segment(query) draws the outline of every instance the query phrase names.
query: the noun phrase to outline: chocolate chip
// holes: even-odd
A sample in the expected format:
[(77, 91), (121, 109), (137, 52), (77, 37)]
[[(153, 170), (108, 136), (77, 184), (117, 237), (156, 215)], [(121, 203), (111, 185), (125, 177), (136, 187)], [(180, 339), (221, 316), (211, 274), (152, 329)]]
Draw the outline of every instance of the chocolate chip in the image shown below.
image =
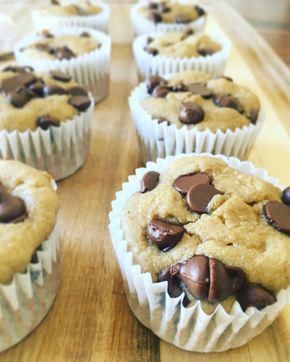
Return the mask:
[(222, 75), (224, 76), (218, 76), (213, 79), (224, 79), (230, 82), (233, 82), (233, 78), (232, 78), (228, 76)]
[(150, 2), (148, 6), (150, 10), (151, 9), (158, 9), (159, 4), (158, 3)]
[(53, 54), (54, 56), (60, 60), (64, 60), (64, 59), (68, 60), (72, 58), (76, 57), (76, 56), (72, 50), (68, 47), (66, 46), (62, 46), (64, 47), (59, 47), (54, 49)]
[(12, 195), (5, 191), (0, 193), (0, 222), (3, 223), (14, 223), (22, 221), (27, 217), (27, 214), (25, 205), (22, 199), (18, 197)]
[(171, 11), (171, 8), (165, 4), (160, 4), (159, 8), (161, 13), (167, 13)]
[(179, 118), (182, 123), (189, 124), (196, 124), (200, 122), (204, 119), (204, 112), (202, 108), (198, 105), (192, 102), (185, 102), (187, 103), (182, 103), (180, 106), (179, 114)]
[(284, 204), (289, 205), (290, 205), (290, 186), (286, 187), (283, 191), (282, 196), (282, 200)]
[(81, 33), (80, 36), (81, 37), (90, 37), (90, 34), (87, 32), (85, 31)]
[(158, 98), (165, 98), (170, 91), (171, 90), (167, 87), (161, 85), (157, 85), (159, 86), (155, 87), (152, 93), (152, 96)]
[(30, 66), (8, 66), (1, 70), (4, 72), (23, 73), (26, 72), (32, 72), (35, 70)]
[(188, 85), (188, 91), (192, 93), (192, 94), (199, 95), (206, 99), (208, 99), (212, 97), (213, 95), (212, 91), (205, 86), (207, 85), (203, 82), (198, 82), (200, 83), (195, 83)]
[(159, 55), (157, 54), (159, 53), (158, 49), (147, 47), (143, 49), (149, 54), (153, 56)]
[(155, 22), (153, 23), (158, 23), (162, 22), (162, 15), (159, 13), (155, 11), (154, 11), (150, 12), (150, 13), (148, 17), (149, 20)]
[(154, 171), (149, 171), (142, 177), (141, 182), (140, 192), (143, 193), (153, 190), (157, 185), (159, 181), (159, 177), (160, 175), (158, 172)]
[(182, 226), (165, 221), (159, 219), (155, 217), (147, 226), (146, 233), (148, 240), (154, 244), (161, 250), (165, 252), (173, 248), (182, 237), (184, 233), (184, 229)]
[(87, 110), (90, 106), (91, 105), (91, 101), (89, 97), (87, 96), (72, 96), (69, 100), (69, 104), (76, 108), (77, 110), (82, 112), (83, 111)]
[(213, 101), (216, 105), (223, 108), (223, 107), (235, 109), (237, 111), (242, 114), (244, 111), (244, 109), (241, 103), (235, 97), (228, 95), (216, 95), (215, 97), (214, 95)]
[(270, 224), (276, 229), (289, 235), (290, 235), (290, 206), (284, 204), (276, 201), (271, 201), (264, 205), (263, 211), (266, 219), (269, 224)]
[(259, 111), (255, 109), (253, 110), (251, 110), (249, 116), (249, 118), (252, 124), (256, 124), (258, 117), (258, 115)]
[(53, 117), (48, 115), (44, 115), (44, 116), (39, 117), (36, 122), (37, 127), (39, 127), (44, 130), (46, 130), (51, 127), (59, 127), (60, 125), (60, 121), (57, 119)]
[(71, 76), (67, 74), (60, 71), (50, 71), (50, 73), (49, 73), (52, 78), (58, 81), (66, 83), (66, 82), (70, 82), (72, 78)]
[(200, 55), (204, 57), (210, 55), (212, 55), (216, 52), (213, 49), (209, 48), (202, 48), (198, 49), (199, 56)]
[(33, 92), (36, 96), (42, 97), (44, 94), (44, 86), (45, 86), (43, 81), (39, 80), (38, 81), (29, 86), (29, 90)]
[(257, 284), (252, 284), (248, 285), (238, 293), (237, 298), (237, 299), (240, 304), (244, 312), (249, 307), (254, 307), (260, 310), (267, 306), (275, 303), (276, 302), (276, 298), (265, 288)]
[(28, 89), (24, 87), (20, 87), (16, 89), (18, 90), (12, 92), (8, 95), (8, 99), (11, 104), (15, 107), (17, 108), (21, 108), (33, 98), (35, 97), (35, 94)]
[(42, 36), (46, 38), (52, 38), (55, 36), (53, 35), (46, 29), (44, 29), (41, 33)]
[(154, 39), (151, 37), (147, 37), (147, 45), (151, 43)]
[(205, 10), (201, 7), (197, 5), (195, 5), (195, 10), (196, 10), (199, 17), (204, 16), (206, 14)]
[(192, 20), (189, 16), (181, 14), (179, 15), (177, 15), (175, 19), (175, 22), (178, 24), (187, 24), (191, 22)]
[(188, 90), (188, 86), (186, 86), (186, 85), (182, 83), (177, 83), (179, 84), (175, 84), (175, 85), (170, 87), (170, 90), (174, 92), (187, 92)]
[(180, 284), (180, 283), (179, 279), (176, 278), (171, 276), (170, 269), (171, 268), (164, 268), (158, 275), (158, 281), (162, 282), (163, 281), (168, 281), (168, 288), (167, 290), (170, 297), (175, 298), (179, 296), (183, 293), (183, 290)]
[(162, 118), (157, 119), (158, 124), (164, 123), (164, 122), (168, 124), (169, 126), (171, 124), (170, 121), (169, 121), (166, 119), (162, 117)]
[(48, 44), (42, 43), (37, 43), (36, 45), (35, 43), (35, 48), (40, 51), (42, 51), (52, 54), (54, 54), (55, 51), (53, 47), (52, 49)]
[(159, 76), (148, 76), (146, 80), (146, 84), (147, 90), (149, 94), (152, 94), (153, 90), (159, 85), (161, 85), (163, 86), (167, 84), (167, 81), (163, 78)]
[(65, 89), (55, 85), (49, 85), (45, 86), (44, 87), (43, 92), (44, 96), (59, 95), (61, 95), (68, 94), (68, 93)]
[(189, 189), (187, 193), (186, 200), (187, 204), (191, 211), (198, 213), (198, 214), (207, 213), (207, 208), (209, 203), (214, 196), (217, 195), (221, 194), (221, 192), (217, 190), (214, 186), (207, 184), (199, 184), (194, 186), (193, 186)]
[(11, 92), (16, 91), (17, 88), (22, 87), (27, 87), (37, 81), (37, 78), (33, 73), (29, 72), (24, 72), (9, 78), (4, 79), (1, 86), (1, 90), (6, 94), (8, 94)]
[(88, 95), (87, 91), (83, 88), (78, 86), (74, 86), (76, 87), (73, 87), (67, 90), (70, 95), (75, 96), (88, 96)]
[(83, 16), (90, 15), (90, 14), (87, 10), (82, 7), (75, 4), (71, 4), (71, 6), (73, 6), (75, 8), (78, 15)]
[(190, 188), (199, 184), (209, 184), (211, 183), (211, 179), (209, 175), (207, 173), (203, 172), (196, 172), (198, 173), (193, 173), (179, 176), (174, 182), (173, 185), (177, 191), (179, 191), (182, 195), (186, 195)]

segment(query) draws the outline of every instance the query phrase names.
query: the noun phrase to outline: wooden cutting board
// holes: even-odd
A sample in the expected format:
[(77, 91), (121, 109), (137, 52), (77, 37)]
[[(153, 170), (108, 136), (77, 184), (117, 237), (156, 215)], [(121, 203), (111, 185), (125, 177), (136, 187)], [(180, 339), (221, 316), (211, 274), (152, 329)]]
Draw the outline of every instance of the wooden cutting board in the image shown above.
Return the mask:
[[(53, 308), (39, 327), (22, 342), (0, 356), (0, 361), (163, 361), (240, 361), (290, 361), (290, 304), (272, 326), (246, 346), (220, 354), (205, 354), (185, 352), (160, 340), (138, 322), (130, 311), (123, 291), (121, 277), (113, 252), (108, 232), (108, 214), (114, 194), (136, 167), (140, 166), (136, 136), (130, 117), (127, 100), (131, 90), (137, 83), (137, 73), (131, 51), (132, 34), (128, 14), (129, 4), (112, 4), (112, 18), (110, 30), (114, 43), (112, 52), (111, 75), (111, 88), (109, 97), (95, 108), (90, 155), (86, 165), (75, 175), (59, 183), (60, 209), (62, 248), (62, 284)], [(226, 73), (258, 94), (263, 104), (266, 121), (249, 159), (257, 165), (267, 169), (272, 176), (278, 176), (284, 185), (290, 184), (290, 108), (289, 104), (290, 78), (288, 69), (253, 29), (232, 9), (224, 3), (215, 6), (209, 5), (211, 15), (208, 20), (208, 31), (228, 36), (233, 43), (232, 52), (227, 66)], [(22, 11), (17, 11), (17, 23), (24, 29), (30, 30), (27, 15), (29, 7)]]

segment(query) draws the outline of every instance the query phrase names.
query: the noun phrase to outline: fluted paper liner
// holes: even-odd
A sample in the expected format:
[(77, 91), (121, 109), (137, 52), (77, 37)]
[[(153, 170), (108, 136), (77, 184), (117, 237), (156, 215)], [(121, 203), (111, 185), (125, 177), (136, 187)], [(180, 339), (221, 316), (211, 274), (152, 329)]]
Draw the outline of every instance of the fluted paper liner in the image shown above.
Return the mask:
[(143, 49), (147, 46), (147, 38), (149, 37), (154, 38), (165, 33), (150, 33), (148, 34), (140, 35), (133, 41), (133, 51), (140, 76), (145, 77), (152, 75), (162, 75), (170, 73), (176, 73), (191, 70), (198, 70), (206, 72), (214, 76), (218, 76), (223, 74), (226, 61), (228, 59), (230, 52), (230, 43), (227, 39), (214, 36), (209, 34), (211, 38), (222, 46), (221, 50), (211, 55), (188, 58), (175, 58), (158, 55), (154, 56)]
[[(265, 308), (260, 311), (253, 307), (249, 307), (244, 313), (237, 301), (233, 304), (231, 311), (227, 313), (220, 304), (211, 315), (203, 311), (200, 301), (190, 308), (183, 307), (182, 301), (184, 294), (176, 298), (171, 298), (167, 291), (167, 282), (153, 282), (150, 272), (143, 273), (140, 265), (134, 263), (134, 258), (124, 234), (121, 221), (121, 214), (126, 202), (131, 195), (140, 190), (140, 180), (145, 173), (152, 170), (162, 173), (167, 167), (171, 161), (179, 157), (192, 156), (190, 155), (170, 156), (164, 159), (158, 159), (156, 163), (148, 162), (146, 167), (137, 169), (135, 175), (129, 176), (129, 181), (122, 185), (122, 190), (116, 193), (116, 198), (112, 203), (112, 210), (109, 215), (110, 223), (109, 228), (113, 245), (123, 278), (124, 286), (129, 304), (132, 311), (142, 324), (149, 328), (158, 336), (168, 342), (188, 351), (209, 352), (218, 352), (238, 347), (243, 345), (262, 332), (265, 328), (271, 324), (290, 300), (290, 287), (282, 290), (278, 293), (276, 303)], [(272, 184), (282, 188), (277, 179), (270, 177), (265, 170), (257, 168), (250, 162), (241, 161), (234, 157), (214, 156), (206, 153), (202, 155), (221, 158), (230, 166), (244, 173), (253, 175)]]
[(169, 125), (165, 122), (160, 123), (155, 119), (142, 107), (140, 102), (149, 96), (145, 83), (142, 83), (134, 89), (129, 98), (129, 102), (132, 118), (135, 124), (139, 140), (141, 152), (141, 158), (144, 162), (154, 160), (159, 157), (165, 157), (169, 155), (176, 155), (180, 153), (188, 153), (195, 152), (199, 153), (206, 152), (214, 154), (223, 154), (227, 156), (234, 156), (242, 159), (246, 158), (254, 143), (263, 123), (263, 112), (259, 111), (259, 116), (256, 124), (252, 124), (231, 130), (223, 131), (219, 129), (215, 132), (210, 130), (200, 131), (194, 128), (190, 129), (186, 126), (179, 128), (175, 124)]
[(206, 16), (202, 16), (193, 21), (189, 23), (184, 24), (170, 23), (155, 23), (146, 18), (139, 13), (139, 9), (147, 3), (139, 3), (132, 6), (130, 13), (131, 17), (131, 22), (134, 32), (138, 36), (144, 34), (152, 33), (157, 32), (167, 32), (178, 31), (183, 32), (190, 29), (194, 30), (194, 32), (198, 32), (202, 30), (205, 24)]
[(101, 13), (83, 16), (52, 16), (43, 15), (40, 10), (35, 10), (31, 12), (32, 19), (34, 28), (37, 32), (45, 29), (51, 29), (53, 30), (58, 28), (73, 27), (86, 27), (105, 32), (109, 31), (108, 30), (108, 26), (110, 15), (110, 6), (104, 3), (96, 2), (94, 3), (102, 9)]
[(29, 35), (18, 42), (14, 48), (14, 52), (17, 62), (22, 65), (31, 65), (36, 71), (43, 72), (47, 72), (51, 70), (58, 70), (68, 74), (79, 84), (86, 88), (93, 95), (96, 102), (100, 101), (108, 95), (109, 85), (110, 58), (111, 50), (111, 41), (109, 36), (99, 31), (88, 28), (67, 27), (65, 28), (59, 28), (51, 29), (54, 35), (79, 35), (83, 32), (88, 32), (91, 36), (101, 43), (101, 47), (88, 53), (76, 57), (68, 60), (46, 60), (30, 57), (22, 53), (21, 49), (38, 40), (44, 39), (40, 35), (34, 34)]
[(0, 131), (0, 158), (7, 160), (15, 160), (20, 161), (38, 169), (49, 172), (55, 180), (59, 180), (71, 175), (77, 171), (85, 162), (87, 158), (89, 148), (91, 128), (91, 123), (94, 105), (91, 96), (91, 105), (86, 111), (81, 113), (70, 120), (60, 123), (60, 127), (49, 127), (46, 131), (38, 127), (35, 131), (27, 130), (23, 132), (15, 130), (11, 132), (4, 130)]
[(19, 342), (33, 330), (42, 320), (46, 315), (51, 307), (55, 298), (60, 282), (60, 257), (59, 234), (58, 225), (56, 224), (48, 239), (41, 244), (41, 249), (37, 250), (37, 263), (30, 263), (23, 272), (14, 274), (12, 281), (8, 284), (0, 284), (0, 353)]

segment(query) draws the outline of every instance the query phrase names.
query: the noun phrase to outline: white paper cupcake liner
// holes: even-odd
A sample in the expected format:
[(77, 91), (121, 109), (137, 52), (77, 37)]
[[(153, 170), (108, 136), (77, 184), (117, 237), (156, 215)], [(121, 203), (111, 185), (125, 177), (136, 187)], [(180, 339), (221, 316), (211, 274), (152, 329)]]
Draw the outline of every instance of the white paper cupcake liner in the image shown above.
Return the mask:
[(5, 130), (0, 131), (0, 158), (8, 160), (17, 160), (41, 170), (46, 171), (56, 180), (62, 179), (76, 172), (85, 162), (88, 154), (90, 139), (92, 115), (94, 106), (92, 96), (91, 99), (91, 106), (84, 112), (65, 122), (61, 122), (59, 127), (51, 127), (47, 130), (43, 130), (39, 127), (35, 131), (27, 130), (24, 132), (15, 131), (9, 132)]
[(37, 32), (46, 29), (55, 29), (69, 27), (86, 27), (105, 32), (108, 32), (108, 27), (110, 15), (110, 9), (109, 5), (95, 1), (95, 4), (102, 8), (102, 12), (98, 14), (94, 15), (82, 16), (51, 16), (43, 15), (41, 10), (35, 10), (31, 12), (32, 19), (34, 28)]
[(145, 5), (147, 5), (143, 3), (139, 3), (132, 6), (130, 13), (131, 17), (131, 22), (134, 32), (138, 36), (144, 34), (152, 33), (157, 32), (170, 32), (174, 31), (174, 32), (178, 31), (183, 32), (190, 29), (194, 30), (194, 32), (198, 32), (202, 30), (205, 24), (206, 20), (206, 16), (200, 17), (194, 21), (186, 24), (166, 23), (158, 23), (156, 24), (140, 14), (139, 9)]
[(244, 126), (233, 131), (231, 130), (224, 131), (218, 130), (214, 132), (210, 130), (200, 131), (196, 129), (190, 129), (186, 126), (179, 128), (174, 124), (169, 126), (166, 122), (158, 123), (158, 119), (153, 119), (151, 115), (142, 107), (140, 102), (144, 99), (149, 96), (145, 83), (142, 83), (134, 89), (129, 98), (129, 102), (132, 118), (135, 124), (139, 140), (141, 154), (141, 158), (143, 162), (155, 160), (159, 157), (165, 157), (169, 155), (176, 155), (180, 153), (189, 153), (194, 152), (199, 153), (206, 152), (214, 154), (223, 154), (227, 156), (234, 156), (244, 160), (250, 151), (262, 126), (264, 117), (263, 112), (259, 111), (259, 116), (257, 122), (248, 126)]
[[(122, 190), (116, 193), (116, 198), (112, 203), (112, 210), (109, 215), (110, 223), (109, 228), (115, 252), (122, 274), (127, 298), (132, 311), (142, 324), (149, 328), (160, 338), (181, 348), (189, 351), (206, 352), (218, 352), (241, 346), (248, 342), (263, 331), (266, 327), (270, 325), (290, 300), (290, 287), (279, 292), (277, 296), (277, 302), (261, 310), (251, 307), (244, 312), (236, 301), (230, 312), (226, 312), (220, 304), (212, 314), (208, 314), (203, 311), (200, 301), (190, 308), (183, 307), (182, 301), (184, 294), (176, 298), (171, 298), (167, 291), (167, 282), (153, 282), (150, 272), (143, 273), (140, 265), (134, 263), (134, 256), (125, 237), (122, 227), (121, 216), (125, 203), (132, 194), (140, 190), (140, 180), (145, 173), (152, 170), (162, 173), (173, 159), (190, 155), (174, 156), (170, 156), (164, 159), (158, 159), (156, 163), (148, 162), (146, 167), (137, 169), (135, 175), (129, 176), (129, 181), (122, 185)], [(282, 188), (277, 179), (270, 177), (265, 170), (257, 168), (250, 162), (241, 161), (234, 157), (228, 158), (221, 156), (213, 156), (209, 154), (203, 155), (221, 158), (230, 166), (244, 173), (253, 175), (272, 184)]]
[(177, 73), (189, 70), (198, 70), (206, 72), (214, 76), (218, 76), (224, 73), (225, 64), (230, 54), (230, 42), (226, 39), (210, 35), (213, 40), (222, 45), (222, 49), (214, 54), (203, 57), (201, 56), (193, 58), (172, 58), (158, 55), (154, 56), (143, 49), (147, 46), (147, 38), (149, 37), (154, 38), (165, 33), (150, 33), (148, 34), (140, 35), (133, 41), (133, 51), (139, 74), (142, 77), (146, 77), (152, 75), (162, 75), (170, 73)]
[(67, 28), (56, 28), (51, 30), (55, 36), (67, 34), (79, 36), (83, 32), (87, 32), (102, 44), (100, 48), (80, 56), (67, 60), (45, 60), (37, 58), (33, 58), (26, 55), (21, 52), (21, 49), (38, 40), (42, 40), (42, 37), (36, 34), (32, 34), (20, 40), (16, 45), (14, 49), (14, 52), (17, 62), (22, 65), (31, 65), (36, 71), (43, 72), (47, 72), (51, 70), (58, 70), (68, 74), (79, 84), (86, 88), (93, 95), (96, 102), (97, 102), (103, 99), (108, 95), (109, 83), (111, 44), (110, 37), (103, 33), (89, 28), (65, 27)]
[(37, 251), (37, 263), (30, 263), (22, 273), (16, 273), (9, 284), (0, 284), (0, 353), (19, 342), (31, 332), (44, 318), (53, 304), (60, 282), (60, 257), (59, 234), (58, 225), (56, 224), (49, 238), (41, 244), (41, 248)]

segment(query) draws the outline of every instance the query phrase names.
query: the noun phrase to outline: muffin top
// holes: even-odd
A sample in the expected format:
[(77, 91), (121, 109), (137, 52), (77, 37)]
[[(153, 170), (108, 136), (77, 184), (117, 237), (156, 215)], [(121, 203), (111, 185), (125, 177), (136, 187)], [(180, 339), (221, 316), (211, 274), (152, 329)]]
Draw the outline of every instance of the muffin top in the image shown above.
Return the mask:
[(103, 9), (92, 1), (86, 0), (57, 0), (52, 2), (54, 4), (47, 6), (43, 7), (39, 12), (44, 16), (87, 16), (99, 14)]
[(211, 55), (221, 50), (222, 46), (211, 38), (211, 37), (205, 34), (194, 34), (193, 30), (189, 30), (185, 32), (169, 32), (164, 34), (158, 35), (154, 38), (148, 37), (147, 41), (147, 45), (144, 49), (145, 51), (154, 56), (163, 56), (173, 58), (193, 58), (202, 56), (203, 57)]
[(156, 2), (158, 1), (153, 1), (139, 8), (139, 13), (145, 17), (149, 20), (155, 23), (166, 23), (187, 24), (194, 21), (200, 17), (205, 15), (204, 9), (196, 5), (194, 6), (191, 4), (182, 4), (177, 2), (165, 1)]
[(37, 247), (48, 238), (55, 225), (58, 207), (58, 201), (56, 193), (53, 189), (51, 177), (45, 173), (16, 161), (8, 161), (0, 160), (0, 192), (1, 196), (0, 209), (0, 283), (6, 283), (10, 281), (14, 273), (24, 271)]
[(202, 156), (190, 156), (180, 158), (171, 162), (166, 170), (161, 174), (152, 171), (143, 176), (140, 191), (132, 195), (126, 203), (122, 216), (122, 225), (125, 237), (134, 256), (134, 261), (141, 265), (143, 272), (151, 272), (154, 281), (168, 280), (169, 295), (174, 296), (180, 295), (184, 290), (189, 301), (200, 299), (206, 304), (225, 303), (236, 298), (244, 309), (251, 305), (261, 308), (274, 302), (276, 293), (281, 289), (288, 287), (290, 280), (290, 205), (290, 188), (286, 197), (278, 187), (232, 168), (219, 158)]
[(72, 35), (68, 34), (55, 36), (52, 32), (48, 31), (42, 31), (41, 38), (33, 42), (27, 46), (21, 49), (22, 54), (30, 58), (36, 58), (42, 60), (67, 60), (78, 57), (91, 52), (101, 47), (101, 44), (97, 40), (90, 36), (89, 32), (84, 32), (79, 35)]
[(256, 95), (246, 88), (233, 82), (232, 78), (228, 77), (211, 78), (211, 76), (203, 72), (195, 71), (187, 71), (176, 74), (167, 80), (158, 76), (151, 76), (146, 81), (148, 93), (147, 97), (141, 101), (142, 108), (148, 112), (153, 118), (170, 125), (174, 124), (178, 127), (187, 126), (189, 129), (194, 128), (200, 131), (209, 129), (214, 132), (219, 129), (225, 131), (228, 129), (233, 130), (256, 122), (260, 108), (260, 102)]
[(22, 132), (28, 130), (34, 131), (39, 127), (46, 130), (50, 127), (59, 127), (61, 123), (71, 120), (74, 116), (84, 111), (91, 105), (91, 101), (85, 89), (77, 85), (68, 75), (58, 71), (52, 71), (48, 74), (41, 74), (35, 73), (31, 67), (9, 66), (0, 71), (0, 130), (14, 131), (15, 130)]

